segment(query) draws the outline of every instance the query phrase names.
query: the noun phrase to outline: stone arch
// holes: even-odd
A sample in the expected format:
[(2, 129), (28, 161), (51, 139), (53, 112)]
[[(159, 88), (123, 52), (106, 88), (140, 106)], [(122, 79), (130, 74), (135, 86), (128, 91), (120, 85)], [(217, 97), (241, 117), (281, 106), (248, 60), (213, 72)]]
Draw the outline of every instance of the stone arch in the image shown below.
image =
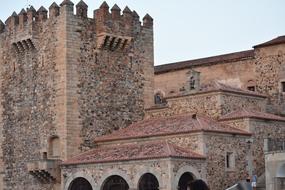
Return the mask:
[(154, 100), (155, 104), (162, 104), (166, 103), (165, 97), (165, 93), (161, 90), (157, 89), (159, 90), (155, 90), (154, 96)]
[(281, 178), (285, 177), (285, 164), (284, 162), (281, 166), (280, 165), (276, 171), (276, 177), (280, 177), (278, 178), (283, 177)]
[(88, 180), (84, 179), (86, 178), (78, 177), (80, 178), (77, 178), (73, 180), (68, 188), (68, 190), (93, 190), (92, 186), (91, 185)]
[(195, 176), (190, 172), (186, 172), (184, 173), (183, 173), (178, 182), (178, 190), (185, 190), (190, 189), (188, 188), (190, 183), (194, 180), (195, 180)]
[(174, 186), (176, 190), (177, 189), (179, 182), (179, 181), (183, 174), (187, 173), (191, 173), (192, 174), (194, 179), (198, 179), (202, 177), (201, 176), (197, 169), (191, 166), (187, 165), (182, 167), (176, 172), (176, 174), (174, 179), (174, 183), (173, 186), (174, 184), (173, 188)]
[(73, 181), (78, 178), (83, 178), (89, 182), (92, 187), (93, 190), (97, 190), (95, 184), (96, 184), (94, 179), (93, 179), (92, 175), (89, 174), (85, 172), (77, 172), (73, 174), (72, 174), (68, 177), (67, 178), (64, 184), (64, 190), (69, 190), (69, 188)]
[(159, 190), (160, 186), (159, 182), (156, 176), (151, 173), (146, 173), (142, 175), (139, 180), (137, 185), (138, 189), (139, 190), (150, 190), (148, 189), (155, 190)]
[(162, 95), (164, 98), (166, 95), (164, 91), (160, 89), (156, 89), (154, 92), (154, 94), (158, 94), (158, 93)]
[(112, 175), (105, 179), (105, 181), (103, 182), (101, 187), (100, 190), (129, 190), (130, 188), (129, 184), (127, 182), (123, 177), (116, 175)]
[(96, 188), (96, 190), (101, 190), (102, 186), (103, 188), (104, 183), (109, 177), (114, 176), (119, 176), (121, 177), (126, 181), (130, 188), (134, 186), (134, 184), (131, 179), (125, 172), (118, 170), (113, 170), (105, 172), (105, 174), (101, 176), (101, 177), (98, 181)]
[(158, 181), (160, 188), (164, 186), (166, 184), (164, 184), (161, 176), (159, 172), (158, 172), (153, 169), (149, 168), (144, 168), (146, 169), (142, 169), (136, 172), (136, 175), (134, 177), (134, 183), (135, 187), (138, 187), (139, 182), (141, 178), (144, 174), (149, 173), (155, 176)]

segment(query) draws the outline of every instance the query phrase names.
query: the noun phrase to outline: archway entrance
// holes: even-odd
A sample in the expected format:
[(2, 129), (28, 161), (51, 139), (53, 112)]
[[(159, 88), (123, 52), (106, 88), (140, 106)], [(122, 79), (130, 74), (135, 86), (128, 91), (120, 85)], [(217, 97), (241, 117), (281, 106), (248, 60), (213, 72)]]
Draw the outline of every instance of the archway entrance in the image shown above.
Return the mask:
[(127, 190), (129, 189), (129, 185), (127, 183), (122, 177), (115, 175), (113, 176), (111, 176), (105, 180), (102, 190)]
[(67, 190), (93, 190), (91, 184), (85, 179), (81, 177), (74, 179), (70, 185), (69, 189)]
[(189, 190), (189, 188), (188, 188), (191, 181), (195, 180), (194, 179), (193, 175), (189, 172), (186, 172), (180, 177), (178, 185), (179, 188), (177, 189), (182, 190)]
[(153, 174), (147, 173), (145, 174), (140, 178), (139, 183), (139, 190), (158, 190), (159, 188), (159, 183), (157, 179)]

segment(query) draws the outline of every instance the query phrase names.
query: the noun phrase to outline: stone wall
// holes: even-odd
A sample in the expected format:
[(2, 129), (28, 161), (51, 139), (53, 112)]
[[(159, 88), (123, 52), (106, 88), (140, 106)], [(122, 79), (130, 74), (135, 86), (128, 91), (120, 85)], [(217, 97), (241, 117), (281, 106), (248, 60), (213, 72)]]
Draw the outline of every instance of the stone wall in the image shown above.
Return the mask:
[(36, 43), (36, 48), (27, 49), (23, 52), (16, 54), (15, 50), (12, 46), (13, 33), (9, 33), (2, 37), (1, 41), (4, 43), (3, 54), (1, 54), (1, 83), (2, 111), (3, 143), (2, 143), (4, 167), (4, 189), (50, 189), (53, 184), (42, 184), (27, 172), (27, 162), (34, 160), (41, 159), (43, 152), (47, 152), (48, 146), (48, 137), (56, 135), (57, 131), (54, 124), (55, 118), (55, 97), (56, 91), (55, 86), (57, 74), (55, 67), (56, 48), (58, 39), (55, 34), (57, 20), (50, 20), (43, 24), (36, 25), (35, 23), (26, 27), (32, 27), (37, 28), (33, 35), (38, 37), (33, 39), (35, 45)]
[(167, 108), (163, 109), (157, 108), (159, 109), (151, 109), (147, 110), (147, 114), (146, 116), (147, 118), (152, 117), (163, 117), (180, 114), (193, 113), (198, 113), (203, 115), (207, 115), (211, 117), (218, 117), (221, 115), (220, 104), (220, 97), (218, 93), (209, 93), (205, 94), (195, 94), (183, 96), (175, 98), (169, 98), (167, 99), (168, 105), (167, 103)]
[[(246, 141), (247, 137), (242, 137), (231, 135), (213, 135), (207, 134), (204, 139), (205, 139), (205, 144), (207, 148), (207, 179), (211, 190), (218, 190), (225, 189), (233, 185), (238, 181), (246, 179), (247, 175), (247, 163), (246, 159), (247, 153), (247, 145)], [(226, 169), (226, 152), (233, 152), (235, 156), (235, 167), (231, 170)]]
[(264, 139), (269, 138), (276, 139), (285, 137), (285, 131), (284, 122), (278, 121), (246, 118), (244, 119), (240, 119), (224, 121), (222, 122), (230, 126), (242, 129), (252, 133), (252, 137), (251, 150), (253, 158), (253, 172), (259, 176), (260, 176), (265, 173), (264, 162)]
[[(119, 35), (132, 35), (133, 41), (127, 49), (114, 51), (107, 49), (99, 49), (97, 42), (99, 38), (93, 33), (97, 30), (92, 21), (87, 20), (78, 24), (83, 26), (79, 33), (81, 38), (80, 55), (77, 61), (78, 66), (76, 76), (78, 76), (78, 83), (77, 87), (78, 99), (79, 116), (81, 120), (82, 130), (79, 132), (83, 140), (83, 146), (92, 147), (94, 138), (101, 135), (110, 133), (115, 130), (128, 126), (132, 123), (142, 119), (144, 115), (144, 108), (149, 106), (153, 100), (153, 68), (153, 48), (152, 29), (148, 28), (143, 28), (138, 30), (134, 30), (132, 34), (124, 33), (122, 29)], [(141, 27), (140, 23), (136, 23), (136, 27)]]
[(231, 93), (225, 93), (221, 95), (221, 102), (220, 100), (221, 108), (221, 114), (224, 115), (242, 109), (257, 110), (255, 111), (265, 112), (266, 110), (267, 99), (264, 97), (251, 96), (241, 95), (235, 95)]
[[(52, 157), (50, 143), (52, 138), (58, 138), (60, 152), (58, 158), (64, 160), (78, 153), (84, 148), (91, 148), (94, 137), (105, 134), (143, 118), (144, 114), (144, 108), (152, 105), (153, 99), (153, 20), (149, 15), (144, 17), (142, 25), (137, 14), (127, 9), (117, 18), (102, 6), (98, 11), (97, 19), (87, 18), (87, 8), (83, 5), (78, 6), (75, 15), (73, 3), (65, 0), (60, 7), (54, 4), (50, 7), (49, 17), (43, 7), (38, 12), (31, 8), (28, 12), (9, 18), (4, 32), (0, 34), (1, 92), (1, 131), (3, 135), (1, 139), (3, 152), (3, 169), (5, 189), (59, 189), (59, 184), (43, 183), (28, 173), (27, 163), (33, 161)], [(111, 40), (102, 44), (102, 35)]]
[(282, 45), (278, 45), (260, 48), (255, 49), (256, 55), (255, 68), (257, 84), (257, 91), (266, 94), (270, 97), (270, 101), (267, 109), (270, 112), (280, 114), (285, 114), (284, 109), (285, 111), (285, 103), (284, 105), (285, 100), (284, 93), (281, 92), (281, 82), (285, 80), (285, 48), (284, 44), (280, 44)]
[(253, 162), (254, 171), (258, 176), (262, 175), (265, 171), (264, 160), (264, 153), (263, 149), (264, 145), (264, 139), (269, 138), (276, 139), (281, 138), (285, 138), (285, 127), (284, 122), (273, 121), (255, 120), (250, 120), (249, 124), (250, 128), (250, 130), (253, 134), (252, 153), (254, 159)]
[[(3, 114), (0, 114), (0, 145), (1, 143), (0, 150), (0, 158), (3, 158), (3, 147), (2, 145), (5, 139), (4, 140), (3, 131)], [(4, 164), (5, 164), (3, 159), (0, 159), (0, 190), (3, 190), (4, 186), (3, 178), (4, 176)], [(0, 58), (3, 58), (4, 44), (4, 36), (0, 34)], [(3, 77), (0, 76), (0, 86), (2, 86), (3, 81)], [(4, 105), (0, 104), (0, 113), (4, 112), (3, 111), (3, 106)], [(0, 102), (4, 101), (3, 100), (3, 96), (1, 92), (0, 94)], [(2, 69), (0, 69), (0, 73), (2, 73)]]
[[(226, 84), (241, 88), (246, 89), (251, 81), (255, 82), (254, 68), (253, 59), (237, 61), (232, 62), (222, 63), (213, 64), (213, 65), (193, 66), (192, 69), (201, 73), (200, 78), (200, 84), (203, 85), (208, 84), (214, 80), (219, 81)], [(155, 76), (155, 90), (159, 90), (165, 93), (165, 96), (169, 96), (175, 93), (179, 93), (179, 90), (183, 87), (187, 88), (189, 78), (189, 74), (190, 69), (179, 70), (165, 73), (157, 74)]]
[(209, 92), (192, 94), (166, 98), (167, 105), (163, 107), (156, 107), (147, 110), (146, 118), (153, 117), (162, 117), (180, 114), (192, 113), (196, 113), (214, 118), (218, 118), (223, 115), (230, 113), (230, 112), (245, 108), (248, 108), (252, 110), (263, 111), (266, 109), (266, 105), (267, 101), (265, 97), (258, 97), (254, 95), (252, 96), (238, 94), (240, 93), (230, 92), (217, 91), (215, 92)]

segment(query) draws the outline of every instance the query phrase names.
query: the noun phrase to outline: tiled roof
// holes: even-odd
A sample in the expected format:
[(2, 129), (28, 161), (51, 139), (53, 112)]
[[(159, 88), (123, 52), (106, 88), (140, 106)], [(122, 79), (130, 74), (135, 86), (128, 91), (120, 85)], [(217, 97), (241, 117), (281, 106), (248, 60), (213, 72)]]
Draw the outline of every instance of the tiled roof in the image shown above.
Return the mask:
[(219, 119), (222, 120), (238, 119), (241, 118), (256, 118), (261, 119), (272, 120), (285, 121), (285, 118), (283, 117), (278, 116), (273, 114), (261, 112), (251, 110), (241, 109), (243, 110), (236, 111), (223, 116)]
[(142, 138), (147, 137), (162, 136), (187, 133), (204, 131), (208, 132), (212, 132), (233, 134), (248, 135), (252, 135), (244, 131), (226, 126), (215, 121), (207, 117), (198, 115), (195, 117), (190, 114), (185, 115), (180, 115), (150, 119), (147, 119), (133, 124), (128, 127), (124, 128), (114, 132), (112, 134), (99, 137), (94, 142), (102, 142), (119, 140), (128, 139)]
[(117, 162), (121, 161), (140, 160), (145, 160), (163, 158), (175, 158), (198, 159), (205, 159), (205, 157), (201, 155), (184, 148), (174, 145), (165, 141), (155, 141), (157, 142), (152, 142), (136, 144), (136, 143), (131, 144), (119, 145), (115, 145), (111, 147), (102, 147), (96, 148), (81, 154), (70, 159), (64, 162), (63, 165), (81, 164), (96, 163)]
[(183, 69), (190, 68), (193, 66), (207, 65), (211, 64), (224, 63), (237, 61), (246, 59), (253, 58), (254, 56), (254, 51), (252, 50), (249, 50), (245, 51), (233, 53), (221, 55), (210, 57), (192, 60), (185, 61), (167, 64), (156, 66), (155, 65), (154, 71), (155, 69), (155, 74), (158, 74), (172, 71), (179, 70)]
[(254, 46), (254, 48), (264, 47), (268, 46), (281, 44), (285, 43), (285, 36), (280, 36), (278, 37), (273, 39), (267, 42)]

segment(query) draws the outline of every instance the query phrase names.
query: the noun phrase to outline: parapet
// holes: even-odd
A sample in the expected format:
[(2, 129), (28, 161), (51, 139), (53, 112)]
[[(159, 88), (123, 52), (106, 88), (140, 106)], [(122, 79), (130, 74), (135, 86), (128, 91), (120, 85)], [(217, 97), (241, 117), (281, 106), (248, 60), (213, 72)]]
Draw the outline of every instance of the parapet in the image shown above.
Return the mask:
[(94, 11), (94, 17), (96, 29), (98, 47), (102, 49), (108, 49), (112, 51), (119, 49), (124, 49), (128, 47), (133, 38), (137, 33), (141, 31), (141, 28), (151, 28), (152, 30), (153, 24), (153, 19), (147, 14), (143, 21), (143, 26), (141, 24), (139, 16), (136, 11), (132, 11), (127, 5), (122, 12), (120, 7), (116, 3), (109, 12), (109, 5), (104, 1), (100, 7), (100, 8)]
[[(111, 12), (109, 12), (109, 5), (105, 2), (103, 2), (99, 9), (95, 10), (94, 13), (94, 18), (96, 23), (96, 27), (97, 33), (103, 33), (101, 32), (111, 33), (109, 32), (116, 33), (122, 33), (126, 34), (126, 33), (130, 34), (135, 26), (136, 25), (141, 24), (139, 20), (139, 16), (138, 15), (135, 11), (131, 11), (129, 7), (127, 6), (126, 6), (121, 15), (121, 9), (116, 4), (111, 8)], [(153, 23), (153, 19), (147, 14), (143, 26), (148, 27), (152, 27)]]
[[(18, 32), (18, 30), (24, 30), (26, 26), (30, 26), (32, 22), (32, 24), (37, 23), (39, 24), (51, 19), (55, 19), (63, 13), (68, 12), (68, 14), (63, 15), (70, 16), (76, 16), (80, 19), (87, 20), (94, 23), (95, 32), (99, 36), (105, 34), (104, 40), (110, 39), (116, 41), (113, 37), (116, 36), (120, 36), (117, 41), (123, 41), (128, 40), (135, 35), (143, 28), (148, 28), (152, 29), (153, 25), (153, 20), (148, 13), (143, 19), (143, 24), (141, 24), (139, 16), (136, 11), (132, 11), (127, 5), (121, 12), (121, 9), (116, 3), (109, 12), (109, 5), (104, 1), (98, 9), (94, 11), (94, 18), (88, 18), (88, 5), (82, 0), (76, 5), (76, 10), (74, 15), (74, 5), (72, 1), (68, 0), (64, 0), (59, 7), (54, 1), (48, 9), (42, 6), (37, 10), (32, 6), (26, 9), (22, 9), (18, 14), (15, 12), (8, 18), (5, 24), (1, 21), (0, 24), (0, 34), (6, 31), (11, 32), (11, 31), (15, 34), (23, 32)], [(35, 25), (36, 28), (41, 25)], [(32, 30), (29, 28), (30, 32)]]

